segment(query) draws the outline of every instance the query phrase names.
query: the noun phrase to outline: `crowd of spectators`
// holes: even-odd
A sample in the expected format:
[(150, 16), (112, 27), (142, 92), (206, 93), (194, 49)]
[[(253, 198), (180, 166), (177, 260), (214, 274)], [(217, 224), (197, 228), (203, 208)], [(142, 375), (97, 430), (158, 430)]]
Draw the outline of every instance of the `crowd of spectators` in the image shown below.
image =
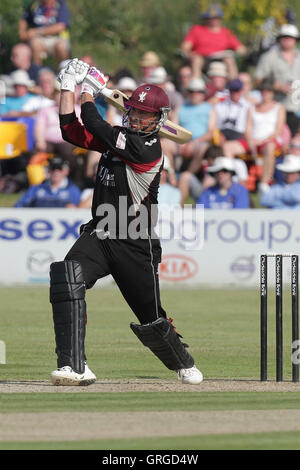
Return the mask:
[[(278, 27), (271, 40), (264, 42), (264, 47), (252, 66), (245, 59), (251, 54), (235, 34), (223, 25), (223, 10), (215, 3), (202, 13), (200, 24), (194, 24), (181, 41), (181, 62), (174, 76), (170, 76), (156, 51), (145, 51), (140, 60), (140, 75), (135, 77), (128, 69), (120, 70), (108, 81), (108, 87), (117, 88), (129, 96), (139, 84), (147, 82), (160, 86), (168, 95), (170, 103), (169, 119), (192, 131), (192, 140), (180, 146), (167, 139), (161, 139), (165, 162), (161, 177), (159, 203), (174, 206), (186, 203), (203, 204), (205, 208), (223, 209), (256, 207), (256, 204), (272, 208), (300, 208), (300, 99), (296, 86), (300, 76), (300, 51), (296, 44), (300, 38), (295, 17)], [(19, 39), (12, 48), (7, 73), (0, 76), (1, 82), (5, 83), (6, 97), (0, 100), (0, 122), (26, 123), (28, 149), (11, 159), (10, 145), (1, 145), (7, 153), (0, 155), (0, 192), (15, 192), (21, 195), (15, 207), (91, 207), (93, 188), (100, 154), (76, 148), (62, 139), (59, 124), (59, 83), (55, 77), (71, 56), (70, 29), (70, 13), (64, 0), (42, 0), (25, 9), (19, 21)], [(122, 125), (122, 114), (99, 97), (95, 103), (99, 112), (111, 125)], [(76, 114), (80, 117), (80, 88), (76, 96)], [(56, 66), (45, 66), (45, 60), (51, 55)], [(83, 60), (96, 67), (92, 56), (84, 56)], [(252, 194), (258, 196), (253, 203)], [(15, 179), (15, 184), (5, 184)], [(22, 171), (26, 177), (19, 178)]]

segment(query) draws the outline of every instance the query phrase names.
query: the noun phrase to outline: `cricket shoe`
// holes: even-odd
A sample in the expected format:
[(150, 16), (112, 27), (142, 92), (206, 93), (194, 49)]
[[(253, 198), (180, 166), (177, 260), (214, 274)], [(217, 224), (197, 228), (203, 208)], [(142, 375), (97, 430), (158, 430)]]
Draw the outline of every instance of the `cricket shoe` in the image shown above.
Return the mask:
[(84, 373), (80, 374), (76, 372), (69, 366), (65, 366), (56, 370), (51, 373), (51, 381), (53, 385), (58, 386), (86, 386), (92, 384), (96, 381), (96, 377), (85, 363), (85, 368)]
[(197, 366), (193, 366), (193, 367), (185, 369), (180, 369), (177, 371), (178, 377), (182, 382), (184, 384), (188, 384), (195, 385), (201, 383), (203, 380), (203, 376), (201, 372), (195, 367)]

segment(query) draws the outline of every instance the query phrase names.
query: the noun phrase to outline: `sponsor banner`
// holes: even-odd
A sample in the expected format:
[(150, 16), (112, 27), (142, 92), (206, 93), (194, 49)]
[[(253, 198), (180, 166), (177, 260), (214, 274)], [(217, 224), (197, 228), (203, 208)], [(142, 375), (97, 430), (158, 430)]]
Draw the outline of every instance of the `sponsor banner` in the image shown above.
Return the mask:
[[(160, 213), (156, 231), (161, 240), (163, 256), (158, 270), (162, 285), (204, 285), (215, 286), (226, 285), (257, 286), (259, 281), (259, 255), (263, 253), (297, 253), (300, 246), (300, 223), (295, 211), (243, 210), (204, 211), (200, 209), (179, 209), (172, 211), (164, 209)], [(2, 208), (0, 212), (0, 247), (1, 261), (0, 282), (8, 284), (49, 283), (49, 267), (52, 261), (61, 261), (79, 236), (79, 226), (90, 219), (90, 211), (85, 209), (11, 209)], [(290, 269), (288, 257), (284, 261), (284, 274), (289, 277)], [(99, 281), (101, 285), (112, 282), (111, 276)], [(272, 283), (272, 268), (269, 272)]]

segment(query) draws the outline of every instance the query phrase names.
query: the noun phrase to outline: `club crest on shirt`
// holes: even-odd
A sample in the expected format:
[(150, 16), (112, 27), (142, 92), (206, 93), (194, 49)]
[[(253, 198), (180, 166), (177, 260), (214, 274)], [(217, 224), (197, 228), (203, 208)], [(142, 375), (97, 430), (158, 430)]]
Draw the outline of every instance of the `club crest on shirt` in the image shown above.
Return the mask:
[(139, 100), (137, 100), (141, 102), (145, 101), (145, 100), (147, 93), (145, 92), (143, 92), (139, 94)]
[(117, 139), (116, 146), (117, 148), (122, 149), (124, 150), (126, 145), (126, 135), (121, 132), (120, 132)]

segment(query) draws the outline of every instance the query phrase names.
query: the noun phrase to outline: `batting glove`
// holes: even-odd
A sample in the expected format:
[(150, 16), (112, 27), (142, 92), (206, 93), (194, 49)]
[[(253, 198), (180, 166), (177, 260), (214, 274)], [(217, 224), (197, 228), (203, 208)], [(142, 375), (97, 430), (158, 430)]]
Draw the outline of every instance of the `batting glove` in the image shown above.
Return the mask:
[(102, 72), (100, 72), (97, 68), (93, 67), (91, 67), (83, 82), (81, 92), (81, 94), (85, 93), (89, 93), (94, 99), (98, 97), (102, 90), (106, 87), (107, 79)]
[(70, 91), (74, 93), (77, 85), (81, 84), (84, 80), (88, 72), (90, 65), (76, 58), (70, 61), (65, 69), (62, 70), (58, 76), (58, 80), (60, 81), (61, 85), (61, 90), (66, 90)]

